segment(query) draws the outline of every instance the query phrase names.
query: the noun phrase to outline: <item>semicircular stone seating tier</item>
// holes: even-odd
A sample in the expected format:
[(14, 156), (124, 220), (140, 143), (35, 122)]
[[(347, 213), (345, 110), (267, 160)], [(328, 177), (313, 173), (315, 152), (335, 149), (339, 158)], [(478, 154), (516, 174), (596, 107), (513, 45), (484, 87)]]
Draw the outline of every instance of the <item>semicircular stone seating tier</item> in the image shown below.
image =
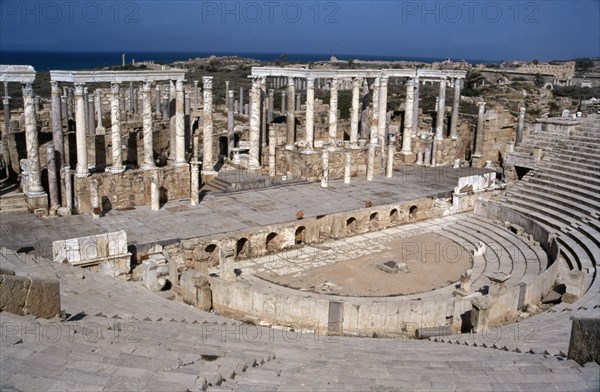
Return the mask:
[(530, 318), (519, 324), (528, 326), (520, 331), (521, 337), (526, 334), (529, 339), (517, 339), (520, 330), (516, 325), (500, 327), (492, 334), (494, 339), (481, 335), (466, 334), (430, 339), (443, 342), (490, 347), (512, 351), (567, 356), (572, 317), (598, 318), (600, 314), (600, 305), (599, 301), (600, 285), (597, 278), (597, 268), (600, 257), (600, 116), (592, 115), (579, 119), (580, 124), (567, 133), (544, 130), (533, 130), (519, 147), (515, 147), (515, 155), (531, 156), (534, 149), (542, 148), (543, 155), (536, 165), (498, 201), (493, 202), (502, 208), (519, 214), (538, 223), (554, 234), (559, 245), (559, 256), (560, 269), (564, 271), (575, 270), (584, 272), (583, 293), (574, 303), (560, 303), (548, 311)]

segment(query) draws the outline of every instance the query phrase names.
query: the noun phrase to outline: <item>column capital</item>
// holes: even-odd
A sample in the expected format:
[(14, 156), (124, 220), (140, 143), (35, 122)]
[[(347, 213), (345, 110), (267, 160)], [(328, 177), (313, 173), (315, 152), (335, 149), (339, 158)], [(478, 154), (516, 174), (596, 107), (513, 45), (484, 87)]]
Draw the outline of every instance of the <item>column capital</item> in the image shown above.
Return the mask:
[(175, 87), (177, 92), (179, 92), (183, 91), (183, 79), (180, 79), (176, 80), (176, 85)]
[(119, 92), (119, 88), (120, 84), (117, 82), (111, 82), (111, 93), (114, 94), (118, 94)]
[(288, 87), (294, 87), (294, 82), (295, 78), (293, 77), (288, 77)]
[(520, 113), (521, 114), (523, 114), (524, 115), (526, 111), (526, 108), (524, 107), (522, 107), (519, 109)]
[(3, 99), (3, 105), (9, 105), (10, 101), (10, 97), (8, 96), (4, 96)]
[(93, 94), (89, 94), (88, 97), (88, 102), (93, 103), (94, 101), (94, 96)]
[(389, 78), (387, 75), (382, 75), (380, 78), (380, 86), (383, 87), (387, 86)]
[(314, 86), (315, 78), (311, 76), (306, 78), (307, 84), (307, 88), (314, 88)]
[(414, 89), (415, 84), (415, 80), (413, 78), (409, 78), (406, 83), (407, 87), (413, 87)]
[(194, 87), (198, 87), (199, 81), (198, 80), (194, 80), (193, 83), (194, 83)]
[(141, 88), (141, 92), (146, 94), (150, 92), (151, 88), (151, 82), (144, 82)]
[(333, 77), (332, 79), (331, 77), (331, 87), (338, 87), (339, 83), (339, 79), (337, 77)]
[(23, 84), (22, 87), (23, 96), (33, 97), (33, 91), (32, 84), (30, 83), (25, 83), (27, 84)]
[(455, 88), (460, 88), (461, 84), (461, 79), (457, 78), (454, 80), (454, 84)]
[(52, 81), (50, 82), (51, 86), (51, 93), (54, 94), (60, 94), (61, 92), (61, 90), (57, 81)]
[(269, 95), (273, 95), (274, 93), (274, 89), (269, 89)]
[(353, 87), (358, 87), (359, 89), (362, 83), (362, 78), (358, 77), (353, 77), (352, 79)]
[(211, 76), (205, 76), (203, 77), (202, 78), (203, 86), (205, 90), (208, 89), (212, 89), (213, 87), (213, 77)]
[(477, 104), (480, 108), (485, 106), (486, 102), (484, 101), (479, 101), (481, 102), (477, 102)]
[(374, 79), (373, 86), (375, 87), (379, 87), (381, 83), (381, 81), (380, 77), (378, 77)]

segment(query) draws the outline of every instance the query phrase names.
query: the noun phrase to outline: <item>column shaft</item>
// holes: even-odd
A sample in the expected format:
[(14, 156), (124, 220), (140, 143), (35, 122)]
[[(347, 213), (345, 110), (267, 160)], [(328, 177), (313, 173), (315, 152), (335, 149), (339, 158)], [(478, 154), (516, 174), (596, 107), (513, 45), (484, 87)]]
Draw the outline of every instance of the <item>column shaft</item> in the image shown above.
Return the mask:
[(445, 78), (440, 79), (439, 92), (439, 97), (437, 111), (436, 121), (435, 136), (437, 140), (443, 140), (443, 131), (445, 112), (445, 102), (446, 82)]
[(290, 77), (288, 79), (287, 103), (286, 107), (287, 117), (286, 149), (294, 149), (295, 113), (295, 95), (294, 78)]
[(414, 91), (415, 85), (414, 80), (410, 79), (407, 82), (405, 108), (405, 116), (404, 127), (402, 137), (402, 145), (401, 154), (406, 155), (412, 154), (412, 150), (411, 145), (413, 125), (414, 103)]
[[(56, 209), (61, 206), (59, 203), (58, 180), (56, 162), (55, 157), (56, 157), (54, 145), (53, 143), (46, 143), (47, 160), (48, 180), (48, 185), (50, 200), (50, 209)], [(60, 95), (60, 89), (59, 92)]]
[(312, 151), (314, 147), (314, 97), (315, 93), (314, 88), (314, 79), (312, 78), (307, 79), (306, 102), (306, 131), (305, 129), (306, 136), (305, 151)]
[(151, 88), (149, 83), (144, 83), (142, 89), (143, 111), (142, 115), (143, 117), (143, 135), (144, 157), (144, 162), (141, 168), (144, 170), (149, 170), (157, 168), (154, 162), (153, 149), (153, 134), (151, 96)]
[(337, 146), (337, 142), (338, 104), (338, 87), (339, 83), (337, 78), (333, 78), (331, 81), (330, 92), (329, 117), (329, 148), (334, 150)]
[(52, 134), (55, 152), (58, 153), (58, 164), (62, 168), (65, 164), (64, 142), (61, 113), (61, 91), (57, 82), (51, 82), (51, 112)]
[(378, 133), (378, 129), (379, 103), (378, 105), (379, 99), (379, 93), (380, 79), (376, 78), (373, 85), (372, 98), (372, 110), (371, 114), (370, 135), (370, 144), (377, 144)]
[(380, 82), (379, 94), (378, 109), (378, 119), (377, 123), (378, 131), (378, 139), (382, 146), (384, 146), (386, 141), (385, 136), (387, 120), (387, 102), (388, 80), (388, 76), (382, 76)]
[(213, 123), (213, 77), (203, 77), (203, 145), (203, 157), (202, 172), (209, 174), (215, 174), (214, 169), (212, 149)]
[(250, 96), (250, 104), (251, 108), (250, 119), (250, 138), (249, 161), (249, 169), (256, 169), (260, 167), (259, 162), (259, 149), (260, 127), (260, 107), (261, 85), (261, 78), (257, 77), (252, 77), (252, 86)]
[(451, 120), (450, 129), (450, 139), (457, 139), (458, 137), (457, 131), (457, 127), (460, 99), (461, 83), (461, 79), (455, 79), (454, 84), (454, 98), (453, 103)]
[(419, 103), (420, 85), (419, 78), (417, 75), (414, 79), (414, 93), (413, 106), (412, 129), (412, 136), (417, 136), (418, 129), (419, 115), (418, 117), (419, 109)]
[(122, 164), (122, 156), (121, 147), (122, 143), (121, 138), (121, 130), (120, 126), (121, 120), (119, 84), (114, 82), (111, 86), (111, 132), (112, 154), (112, 164), (111, 171), (114, 173), (120, 173), (124, 171), (124, 168)]
[(31, 84), (25, 84), (23, 88), (24, 114), (25, 120), (25, 133), (29, 176), (28, 193), (35, 195), (40, 195), (44, 193), (41, 183), (41, 174), (39, 152), (39, 148), (35, 107), (33, 93)]
[(525, 114), (526, 109), (524, 108), (520, 108), (520, 113), (519, 113), (517, 129), (515, 142), (515, 146), (517, 146), (522, 143), (523, 134), (524, 130)]
[(176, 144), (175, 149), (175, 165), (179, 166), (187, 164), (185, 157), (185, 128), (184, 99), (183, 80), (176, 80), (176, 96), (175, 141)]
[(360, 90), (361, 82), (362, 82), (360, 78), (353, 78), (352, 85), (352, 106), (351, 119), (350, 142), (350, 146), (354, 148), (358, 147), (358, 126), (359, 120)]
[(84, 99), (84, 94), (83, 85), (78, 84), (75, 88), (76, 114), (75, 112), (76, 127), (77, 161), (77, 166), (75, 175), (80, 178), (89, 176), (87, 149), (86, 119), (85, 114), (86, 103)]
[(475, 137), (475, 143), (473, 157), (479, 158), (482, 157), (483, 148), (483, 136), (484, 120), (485, 106), (485, 102), (478, 102), (479, 107), (476, 132)]

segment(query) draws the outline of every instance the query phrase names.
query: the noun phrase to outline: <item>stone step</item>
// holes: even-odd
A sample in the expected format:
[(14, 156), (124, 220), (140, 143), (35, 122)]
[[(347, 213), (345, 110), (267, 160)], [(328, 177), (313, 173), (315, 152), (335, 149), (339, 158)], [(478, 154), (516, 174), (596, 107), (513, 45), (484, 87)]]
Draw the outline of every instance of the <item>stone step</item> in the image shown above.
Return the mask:
[(521, 182), (518, 183), (509, 190), (505, 195), (524, 192), (545, 197), (549, 197), (557, 201), (565, 201), (573, 208), (578, 209), (589, 214), (596, 210), (596, 204), (587, 198), (569, 191), (564, 191), (563, 188), (559, 187), (555, 184), (548, 185), (547, 183), (533, 181), (529, 180), (526, 184)]
[(532, 179), (536, 179), (539, 178), (551, 182), (555, 182), (564, 184), (565, 186), (569, 186), (575, 188), (579, 188), (593, 194), (598, 194), (599, 189), (590, 183), (579, 181), (579, 179), (575, 179), (568, 177), (563, 176), (560, 174), (548, 171), (536, 171)]
[(600, 194), (594, 192), (564, 181), (559, 182), (552, 180), (540, 177), (534, 174), (530, 177), (528, 172), (527, 183), (532, 185), (542, 187), (545, 189), (554, 189), (561, 190), (563, 193), (570, 194), (580, 200), (587, 200), (587, 204), (596, 205), (595, 200), (600, 201)]
[(568, 168), (563, 168), (566, 170), (562, 170), (559, 168), (546, 166), (540, 168), (535, 173), (542, 174), (552, 174), (560, 176), (561, 178), (570, 179), (583, 183), (588, 184), (586, 185), (594, 190), (600, 191), (600, 180), (592, 177), (574, 172), (570, 172)]

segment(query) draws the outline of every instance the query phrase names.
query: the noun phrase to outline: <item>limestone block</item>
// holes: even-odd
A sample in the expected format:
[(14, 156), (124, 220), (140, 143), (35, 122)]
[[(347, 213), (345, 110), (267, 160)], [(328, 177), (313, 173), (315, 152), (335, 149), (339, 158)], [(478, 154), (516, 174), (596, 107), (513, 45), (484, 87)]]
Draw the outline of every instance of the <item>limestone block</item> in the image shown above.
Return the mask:
[(18, 277), (6, 275), (0, 275), (0, 310), (19, 315), (24, 315), (22, 313), (30, 283), (28, 279), (23, 279), (22, 277)]
[(98, 258), (97, 251), (96, 236), (87, 236), (85, 237), (80, 237), (79, 240), (80, 251), (82, 260), (92, 260)]
[(25, 302), (24, 311), (23, 309), (24, 314), (31, 314), (43, 318), (52, 318), (61, 314), (60, 295), (60, 288), (58, 280), (50, 279), (32, 279), (28, 294)]
[(568, 358), (574, 360), (581, 365), (590, 362), (600, 363), (600, 318), (574, 318), (572, 324), (571, 334), (569, 343)]
[(152, 291), (158, 291), (158, 276), (157, 269), (158, 267), (155, 261), (149, 260), (145, 260), (143, 263), (143, 283), (146, 288)]

